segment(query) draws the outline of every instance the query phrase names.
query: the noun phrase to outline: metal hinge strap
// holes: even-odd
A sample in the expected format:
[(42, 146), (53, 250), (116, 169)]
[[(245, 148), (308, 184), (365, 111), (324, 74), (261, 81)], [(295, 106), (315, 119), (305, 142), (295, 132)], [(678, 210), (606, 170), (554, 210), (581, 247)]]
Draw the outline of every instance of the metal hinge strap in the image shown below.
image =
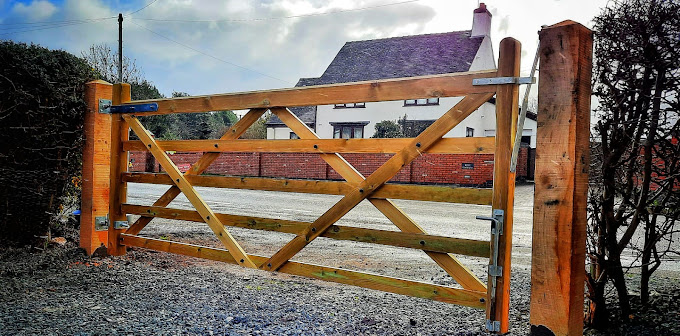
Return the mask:
[(527, 84), (531, 84), (535, 83), (535, 77), (495, 77), (491, 78), (477, 78), (472, 81), (473, 86), (490, 85), (516, 84), (521, 84), (519, 85)]

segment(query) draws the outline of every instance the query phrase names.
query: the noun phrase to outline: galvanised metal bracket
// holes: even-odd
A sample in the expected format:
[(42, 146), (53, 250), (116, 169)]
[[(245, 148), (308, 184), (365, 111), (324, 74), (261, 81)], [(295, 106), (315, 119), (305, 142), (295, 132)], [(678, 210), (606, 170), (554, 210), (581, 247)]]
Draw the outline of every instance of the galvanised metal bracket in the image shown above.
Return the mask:
[(111, 106), (111, 113), (126, 113), (147, 112), (151, 112), (158, 111), (158, 103), (144, 103), (142, 104), (135, 104), (117, 105)]
[(487, 320), (486, 323), (486, 327), (489, 332), (500, 332), (500, 321), (495, 321)]
[(110, 114), (111, 112), (110, 107), (111, 109), (112, 101), (109, 99), (99, 99), (99, 102), (98, 107), (99, 113), (106, 114)]
[[(491, 283), (491, 299), (490, 306), (495, 310), (495, 301), (497, 282), (498, 277), (502, 277), (503, 267), (498, 264), (498, 260), (500, 240), (501, 236), (503, 233), (504, 215), (504, 211), (500, 209), (493, 209), (492, 217), (480, 216), (476, 216), (476, 219), (483, 220), (487, 220), (491, 222), (492, 247), (490, 264), (488, 267), (488, 273)], [(487, 320), (486, 326), (489, 332), (500, 332), (500, 321), (495, 321)]]
[(128, 229), (129, 227), (129, 223), (126, 219), (126, 221), (114, 221), (114, 229)]
[(535, 83), (535, 77), (495, 77), (493, 78), (479, 78), (472, 81), (473, 86), (490, 85), (515, 84), (531, 84)]
[(109, 221), (108, 214), (105, 216), (96, 216), (95, 219), (95, 231), (104, 231), (108, 230), (109, 225)]

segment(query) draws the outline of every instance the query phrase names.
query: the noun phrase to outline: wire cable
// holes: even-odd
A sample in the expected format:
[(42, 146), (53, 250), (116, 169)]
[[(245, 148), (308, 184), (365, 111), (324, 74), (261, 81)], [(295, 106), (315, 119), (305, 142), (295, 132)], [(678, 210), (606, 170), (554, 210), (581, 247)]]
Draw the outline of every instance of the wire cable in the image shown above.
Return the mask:
[[(0, 34), (0, 36), (15, 34), (19, 34), (29, 32), (45, 30), (50, 29), (60, 28), (64, 27), (101, 22), (107, 20), (114, 19), (115, 17), (109, 18), (102, 18), (94, 20), (90, 20), (83, 22), (64, 23), (48, 25), (41, 26), (35, 27), (26, 27), (11, 29), (5, 29), (8, 30), (14, 30), (16, 31), (11, 31)], [(17, 29), (25, 29), (23, 30), (15, 30)]]
[(131, 23), (156, 35), (160, 37), (184, 47), (198, 53), (216, 60), (230, 65), (236, 67), (259, 74), (259, 75), (273, 79), (283, 82), (287, 84), (294, 84), (294, 83), (278, 78), (250, 68), (231, 62), (225, 60), (217, 57), (195, 48), (177, 41), (173, 39), (154, 31), (135, 22), (131, 21)]
[(153, 4), (159, 0), (152, 0), (152, 1), (143, 7), (137, 10), (127, 14), (124, 16), (129, 16), (133, 14), (137, 13), (145, 9)]
[(379, 8), (404, 4), (417, 2), (421, 0), (408, 0), (399, 2), (384, 4), (360, 8), (341, 10), (317, 13), (294, 15), (279, 17), (251, 18), (253, 19), (229, 19), (207, 20), (193, 20), (171, 19), (140, 18), (134, 16), (134, 19), (148, 21), (171, 22), (188, 22), (203, 23), (226, 22), (243, 22), (258, 21), (281, 20), (294, 18), (298, 18), (318, 16), (358, 11)]

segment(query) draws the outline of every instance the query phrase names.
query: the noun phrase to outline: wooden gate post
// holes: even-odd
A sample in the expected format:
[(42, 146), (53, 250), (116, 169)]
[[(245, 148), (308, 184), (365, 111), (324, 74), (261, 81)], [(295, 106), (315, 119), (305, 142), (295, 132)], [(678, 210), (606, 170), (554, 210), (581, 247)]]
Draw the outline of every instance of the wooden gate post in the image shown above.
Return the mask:
[(106, 228), (106, 217), (109, 211), (109, 183), (110, 175), (109, 170), (110, 154), (109, 150), (111, 119), (111, 115), (99, 112), (100, 99), (111, 101), (112, 97), (112, 85), (102, 80), (96, 80), (86, 84), (85, 97), (88, 108), (85, 113), (84, 120), (84, 135), (85, 139), (83, 153), (80, 236), (80, 246), (85, 249), (88, 255), (92, 255), (98, 248), (106, 246), (108, 239), (108, 232)]
[[(112, 114), (110, 132), (111, 140), (110, 179), (111, 183), (110, 190), (110, 205), (109, 212), (110, 220), (107, 251), (108, 255), (116, 256), (125, 254), (126, 250), (124, 246), (120, 244), (119, 235), (125, 231), (125, 229), (116, 229), (116, 222), (127, 221), (126, 214), (122, 212), (121, 205), (126, 202), (127, 190), (127, 183), (122, 181), (121, 174), (128, 171), (128, 157), (127, 152), (123, 151), (122, 142), (129, 140), (129, 127), (120, 114)], [(130, 84), (122, 83), (113, 85), (113, 105), (119, 105), (123, 103), (131, 101), (131, 97)]]
[(532, 335), (583, 335), (583, 309), (584, 295), (588, 177), (592, 55), (592, 31), (574, 21), (565, 21), (540, 30), (540, 64), (537, 133), (531, 284), (530, 319)]

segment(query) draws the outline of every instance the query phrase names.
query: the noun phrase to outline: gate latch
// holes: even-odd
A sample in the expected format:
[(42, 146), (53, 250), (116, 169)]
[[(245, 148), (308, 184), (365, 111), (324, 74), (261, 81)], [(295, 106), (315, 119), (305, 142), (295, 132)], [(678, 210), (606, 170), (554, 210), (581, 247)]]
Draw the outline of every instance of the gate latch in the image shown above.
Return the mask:
[(95, 219), (95, 231), (107, 231), (109, 227), (109, 221), (108, 214), (104, 216), (96, 216)]
[[(491, 297), (490, 306), (492, 310), (495, 310), (495, 301), (497, 282), (498, 277), (502, 276), (503, 268), (502, 266), (498, 265), (498, 257), (499, 253), (500, 237), (503, 233), (504, 215), (504, 211), (500, 209), (493, 209), (492, 217), (480, 216), (476, 216), (476, 219), (481, 220), (487, 220), (491, 222), (491, 229), (492, 241), (490, 261), (488, 268), (488, 273), (491, 283)], [(489, 332), (500, 332), (500, 322), (498, 321), (487, 320), (486, 325)]]

